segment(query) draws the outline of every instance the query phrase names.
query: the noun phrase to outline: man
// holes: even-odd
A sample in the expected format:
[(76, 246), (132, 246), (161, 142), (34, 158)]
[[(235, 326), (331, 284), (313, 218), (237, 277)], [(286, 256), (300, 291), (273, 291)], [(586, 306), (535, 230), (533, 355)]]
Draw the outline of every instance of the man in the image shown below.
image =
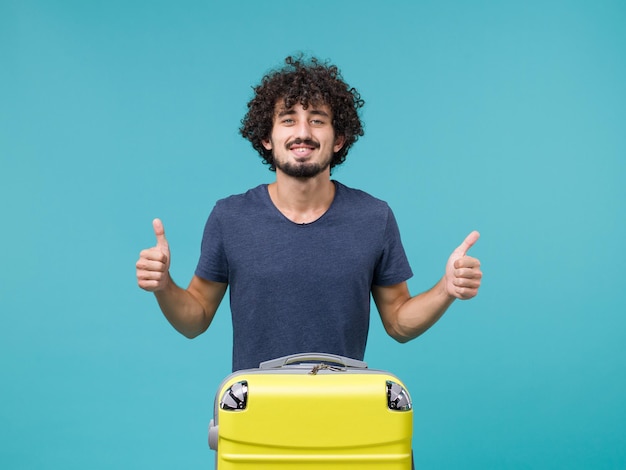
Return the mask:
[(480, 236), (473, 231), (449, 257), (443, 277), (432, 289), (411, 297), (406, 282), (412, 275), (393, 214), (387, 204), (361, 191), (349, 188), (331, 179), (331, 169), (344, 161), (349, 149), (363, 133), (358, 111), (363, 105), (359, 93), (344, 82), (336, 66), (289, 56), (284, 67), (267, 74), (256, 88), (240, 130), (276, 174), (276, 182), (218, 201), (206, 224), (198, 267), (187, 289), (179, 288), (169, 276), (170, 251), (160, 219), (152, 222), (157, 242), (155, 247), (142, 251), (136, 265), (139, 287), (154, 293), (164, 315), (179, 332), (190, 338), (203, 333), (209, 326), (229, 285), (234, 338), (233, 370), (255, 367), (263, 360), (303, 352), (325, 352), (363, 359), (369, 326), (371, 293), (388, 334), (400, 342), (406, 342), (423, 333), (439, 319), (455, 299), (469, 299), (477, 294), (482, 278), (479, 261), (465, 254)]

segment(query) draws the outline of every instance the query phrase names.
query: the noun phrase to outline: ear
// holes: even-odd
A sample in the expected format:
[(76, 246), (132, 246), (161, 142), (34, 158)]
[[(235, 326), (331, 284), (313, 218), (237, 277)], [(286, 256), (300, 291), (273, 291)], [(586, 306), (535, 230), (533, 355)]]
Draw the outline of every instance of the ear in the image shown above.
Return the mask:
[(335, 143), (333, 149), (335, 153), (339, 151), (343, 146), (345, 142), (345, 136), (341, 135), (342, 136), (338, 136), (335, 140)]
[(269, 151), (270, 150), (272, 150), (272, 145), (271, 140), (262, 139), (261, 142), (264, 148)]

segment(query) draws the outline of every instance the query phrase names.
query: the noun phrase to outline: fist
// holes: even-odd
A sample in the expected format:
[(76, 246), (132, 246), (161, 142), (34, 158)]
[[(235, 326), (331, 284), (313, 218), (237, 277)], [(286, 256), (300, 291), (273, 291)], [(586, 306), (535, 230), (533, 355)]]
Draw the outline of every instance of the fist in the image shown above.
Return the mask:
[(153, 227), (156, 238), (156, 246), (141, 251), (140, 256), (136, 264), (136, 274), (139, 287), (147, 291), (154, 292), (164, 289), (170, 281), (169, 271), (170, 261), (170, 255), (169, 246), (165, 236), (164, 228), (160, 219), (154, 219), (153, 223)]
[(480, 268), (480, 261), (474, 257), (467, 256), (467, 252), (474, 244), (481, 235), (476, 231), (472, 231), (466, 238), (460, 246), (455, 249), (449, 258), (446, 266), (445, 281), (446, 292), (453, 297), (464, 300), (472, 298), (477, 295), (481, 283), (482, 275)]

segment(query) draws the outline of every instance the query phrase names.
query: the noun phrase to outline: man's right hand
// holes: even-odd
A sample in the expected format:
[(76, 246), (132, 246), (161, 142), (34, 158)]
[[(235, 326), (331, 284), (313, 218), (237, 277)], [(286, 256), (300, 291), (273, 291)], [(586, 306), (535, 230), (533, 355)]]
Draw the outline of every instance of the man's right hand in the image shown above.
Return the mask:
[(139, 259), (136, 264), (136, 274), (139, 287), (147, 291), (154, 292), (165, 289), (171, 281), (169, 274), (170, 260), (170, 252), (163, 225), (160, 219), (154, 219), (153, 223), (153, 227), (157, 243), (154, 247), (141, 251)]

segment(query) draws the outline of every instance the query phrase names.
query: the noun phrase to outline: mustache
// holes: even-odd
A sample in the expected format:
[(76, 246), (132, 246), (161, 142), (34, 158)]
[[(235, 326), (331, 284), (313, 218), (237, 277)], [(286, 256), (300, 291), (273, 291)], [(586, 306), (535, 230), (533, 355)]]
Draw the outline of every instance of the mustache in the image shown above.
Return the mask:
[(294, 145), (301, 145), (303, 144), (311, 147), (315, 149), (319, 149), (321, 145), (317, 142), (310, 139), (305, 139), (297, 138), (291, 141), (290, 141), (285, 144), (286, 148), (289, 149)]

